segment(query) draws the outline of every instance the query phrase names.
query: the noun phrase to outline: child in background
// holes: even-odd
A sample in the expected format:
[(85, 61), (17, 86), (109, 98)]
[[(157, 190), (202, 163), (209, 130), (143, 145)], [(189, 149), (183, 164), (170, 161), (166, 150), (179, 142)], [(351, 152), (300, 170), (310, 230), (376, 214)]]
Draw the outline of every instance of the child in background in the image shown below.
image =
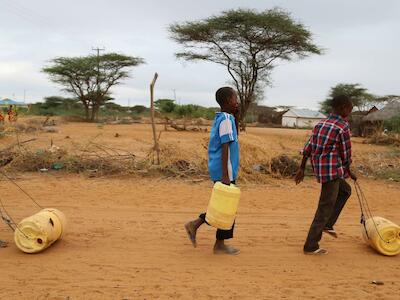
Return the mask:
[(11, 123), (13, 120), (13, 109), (12, 105), (10, 105), (7, 111), (8, 117), (9, 122)]

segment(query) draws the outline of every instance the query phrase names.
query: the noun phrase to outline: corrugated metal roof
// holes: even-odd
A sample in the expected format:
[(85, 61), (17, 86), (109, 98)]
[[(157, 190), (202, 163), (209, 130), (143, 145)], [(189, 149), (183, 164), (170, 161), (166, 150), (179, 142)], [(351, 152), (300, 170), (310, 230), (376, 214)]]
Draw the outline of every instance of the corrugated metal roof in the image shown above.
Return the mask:
[(381, 121), (388, 120), (392, 118), (400, 115), (400, 101), (393, 101), (395, 102), (388, 103), (385, 107), (378, 111), (373, 112), (364, 117), (363, 120), (368, 121)]
[(290, 112), (297, 116), (297, 117), (306, 118), (314, 118), (318, 119), (322, 118), (326, 118), (326, 116), (320, 112), (311, 110), (309, 109), (301, 109), (293, 108), (291, 109), (282, 116), (285, 116), (285, 114)]
[(1, 100), (0, 101), (0, 105), (24, 105), (24, 103), (22, 102), (15, 101), (11, 99), (6, 98)]

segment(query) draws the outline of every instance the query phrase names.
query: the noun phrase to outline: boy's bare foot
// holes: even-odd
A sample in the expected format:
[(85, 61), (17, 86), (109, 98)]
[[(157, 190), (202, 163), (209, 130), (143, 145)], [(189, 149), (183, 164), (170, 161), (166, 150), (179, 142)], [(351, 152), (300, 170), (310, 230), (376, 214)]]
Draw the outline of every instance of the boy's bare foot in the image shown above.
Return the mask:
[(0, 240), (0, 248), (4, 248), (8, 246), (8, 243), (4, 241)]
[(223, 244), (218, 244), (216, 243), (214, 247), (214, 254), (221, 254), (236, 255), (240, 253), (240, 250), (237, 248)]
[(195, 248), (197, 247), (197, 243), (196, 238), (197, 229), (193, 221), (186, 223), (185, 226), (184, 226), (187, 233), (188, 237), (192, 244)]

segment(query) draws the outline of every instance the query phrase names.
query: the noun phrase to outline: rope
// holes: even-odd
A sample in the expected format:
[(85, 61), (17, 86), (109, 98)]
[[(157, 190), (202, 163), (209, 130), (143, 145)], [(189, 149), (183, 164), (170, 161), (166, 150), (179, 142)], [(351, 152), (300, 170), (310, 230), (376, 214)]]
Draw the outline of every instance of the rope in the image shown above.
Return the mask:
[[(13, 223), (10, 219), (10, 217), (5, 215), (6, 213), (6, 211), (4, 215), (2, 211), (4, 208), (0, 208), (0, 215), (1, 219), (5, 222), (4, 223), (10, 227), (12, 231), (15, 231), (15, 229), (12, 225)], [(4, 207), (2, 203), (2, 207)], [(1, 199), (0, 201), (1, 202)]]
[[(0, 215), (4, 222), (6, 223), (14, 232), (17, 228), (19, 232), (20, 232), (28, 239), (30, 239), (18, 226), (17, 224), (10, 215), (7, 211), (1, 198), (0, 199), (0, 204), (2, 208), (0, 208)], [(7, 216), (4, 216), (4, 214), (2, 212), (3, 209), (4, 211)], [(12, 226), (13, 224), (15, 227), (15, 228)]]
[(0, 174), (4, 176), (7, 179), (13, 184), (20, 189), (20, 191), (24, 193), (28, 198), (40, 208), (42, 209), (45, 207), (43, 207), (29, 194), (20, 186), (11, 178), (2, 171), (0, 171)]
[(357, 197), (359, 204), (361, 212), (360, 222), (363, 226), (368, 239), (369, 239), (368, 230), (367, 232), (366, 225), (366, 221), (362, 203), (361, 196), (358, 189), (358, 183), (355, 181), (354, 181), (356, 193), (357, 193)]
[(386, 243), (390, 243), (391, 242), (385, 240), (381, 235), (378, 229), (372, 213), (370, 208), (366, 197), (361, 187), (357, 181), (354, 181), (354, 183), (356, 190), (357, 195), (359, 202), (362, 215), (361, 216), (361, 222), (363, 225), (367, 236), (369, 240), (369, 238), (365, 223), (366, 219), (365, 221), (364, 213), (363, 209), (366, 209), (366, 213), (367, 217), (371, 219), (373, 223), (375, 229), (378, 234), (379, 238), (384, 242)]
[[(12, 219), (10, 215), (7, 211), (5, 207), (1, 198), (0, 199), (0, 204), (2, 208), (7, 216), (6, 218), (2, 212), (0, 208), (0, 215), (4, 222), (14, 231), (17, 229), (20, 232), (28, 239), (30, 239), (18, 226), (16, 222)], [(2, 175), (13, 184), (17, 187), (35, 204), (40, 208), (43, 209), (43, 207), (29, 194), (21, 187), (11, 178), (4, 173), (4, 172), (0, 170), (0, 174)]]

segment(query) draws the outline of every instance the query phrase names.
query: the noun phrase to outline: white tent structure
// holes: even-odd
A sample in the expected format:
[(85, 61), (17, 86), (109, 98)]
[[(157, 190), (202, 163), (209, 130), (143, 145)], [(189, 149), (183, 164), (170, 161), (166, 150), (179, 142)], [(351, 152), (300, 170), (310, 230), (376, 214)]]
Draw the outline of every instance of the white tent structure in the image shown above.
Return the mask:
[(307, 109), (302, 109), (290, 108), (282, 117), (282, 127), (301, 128), (307, 128), (314, 127), (318, 122), (327, 117), (320, 112)]

